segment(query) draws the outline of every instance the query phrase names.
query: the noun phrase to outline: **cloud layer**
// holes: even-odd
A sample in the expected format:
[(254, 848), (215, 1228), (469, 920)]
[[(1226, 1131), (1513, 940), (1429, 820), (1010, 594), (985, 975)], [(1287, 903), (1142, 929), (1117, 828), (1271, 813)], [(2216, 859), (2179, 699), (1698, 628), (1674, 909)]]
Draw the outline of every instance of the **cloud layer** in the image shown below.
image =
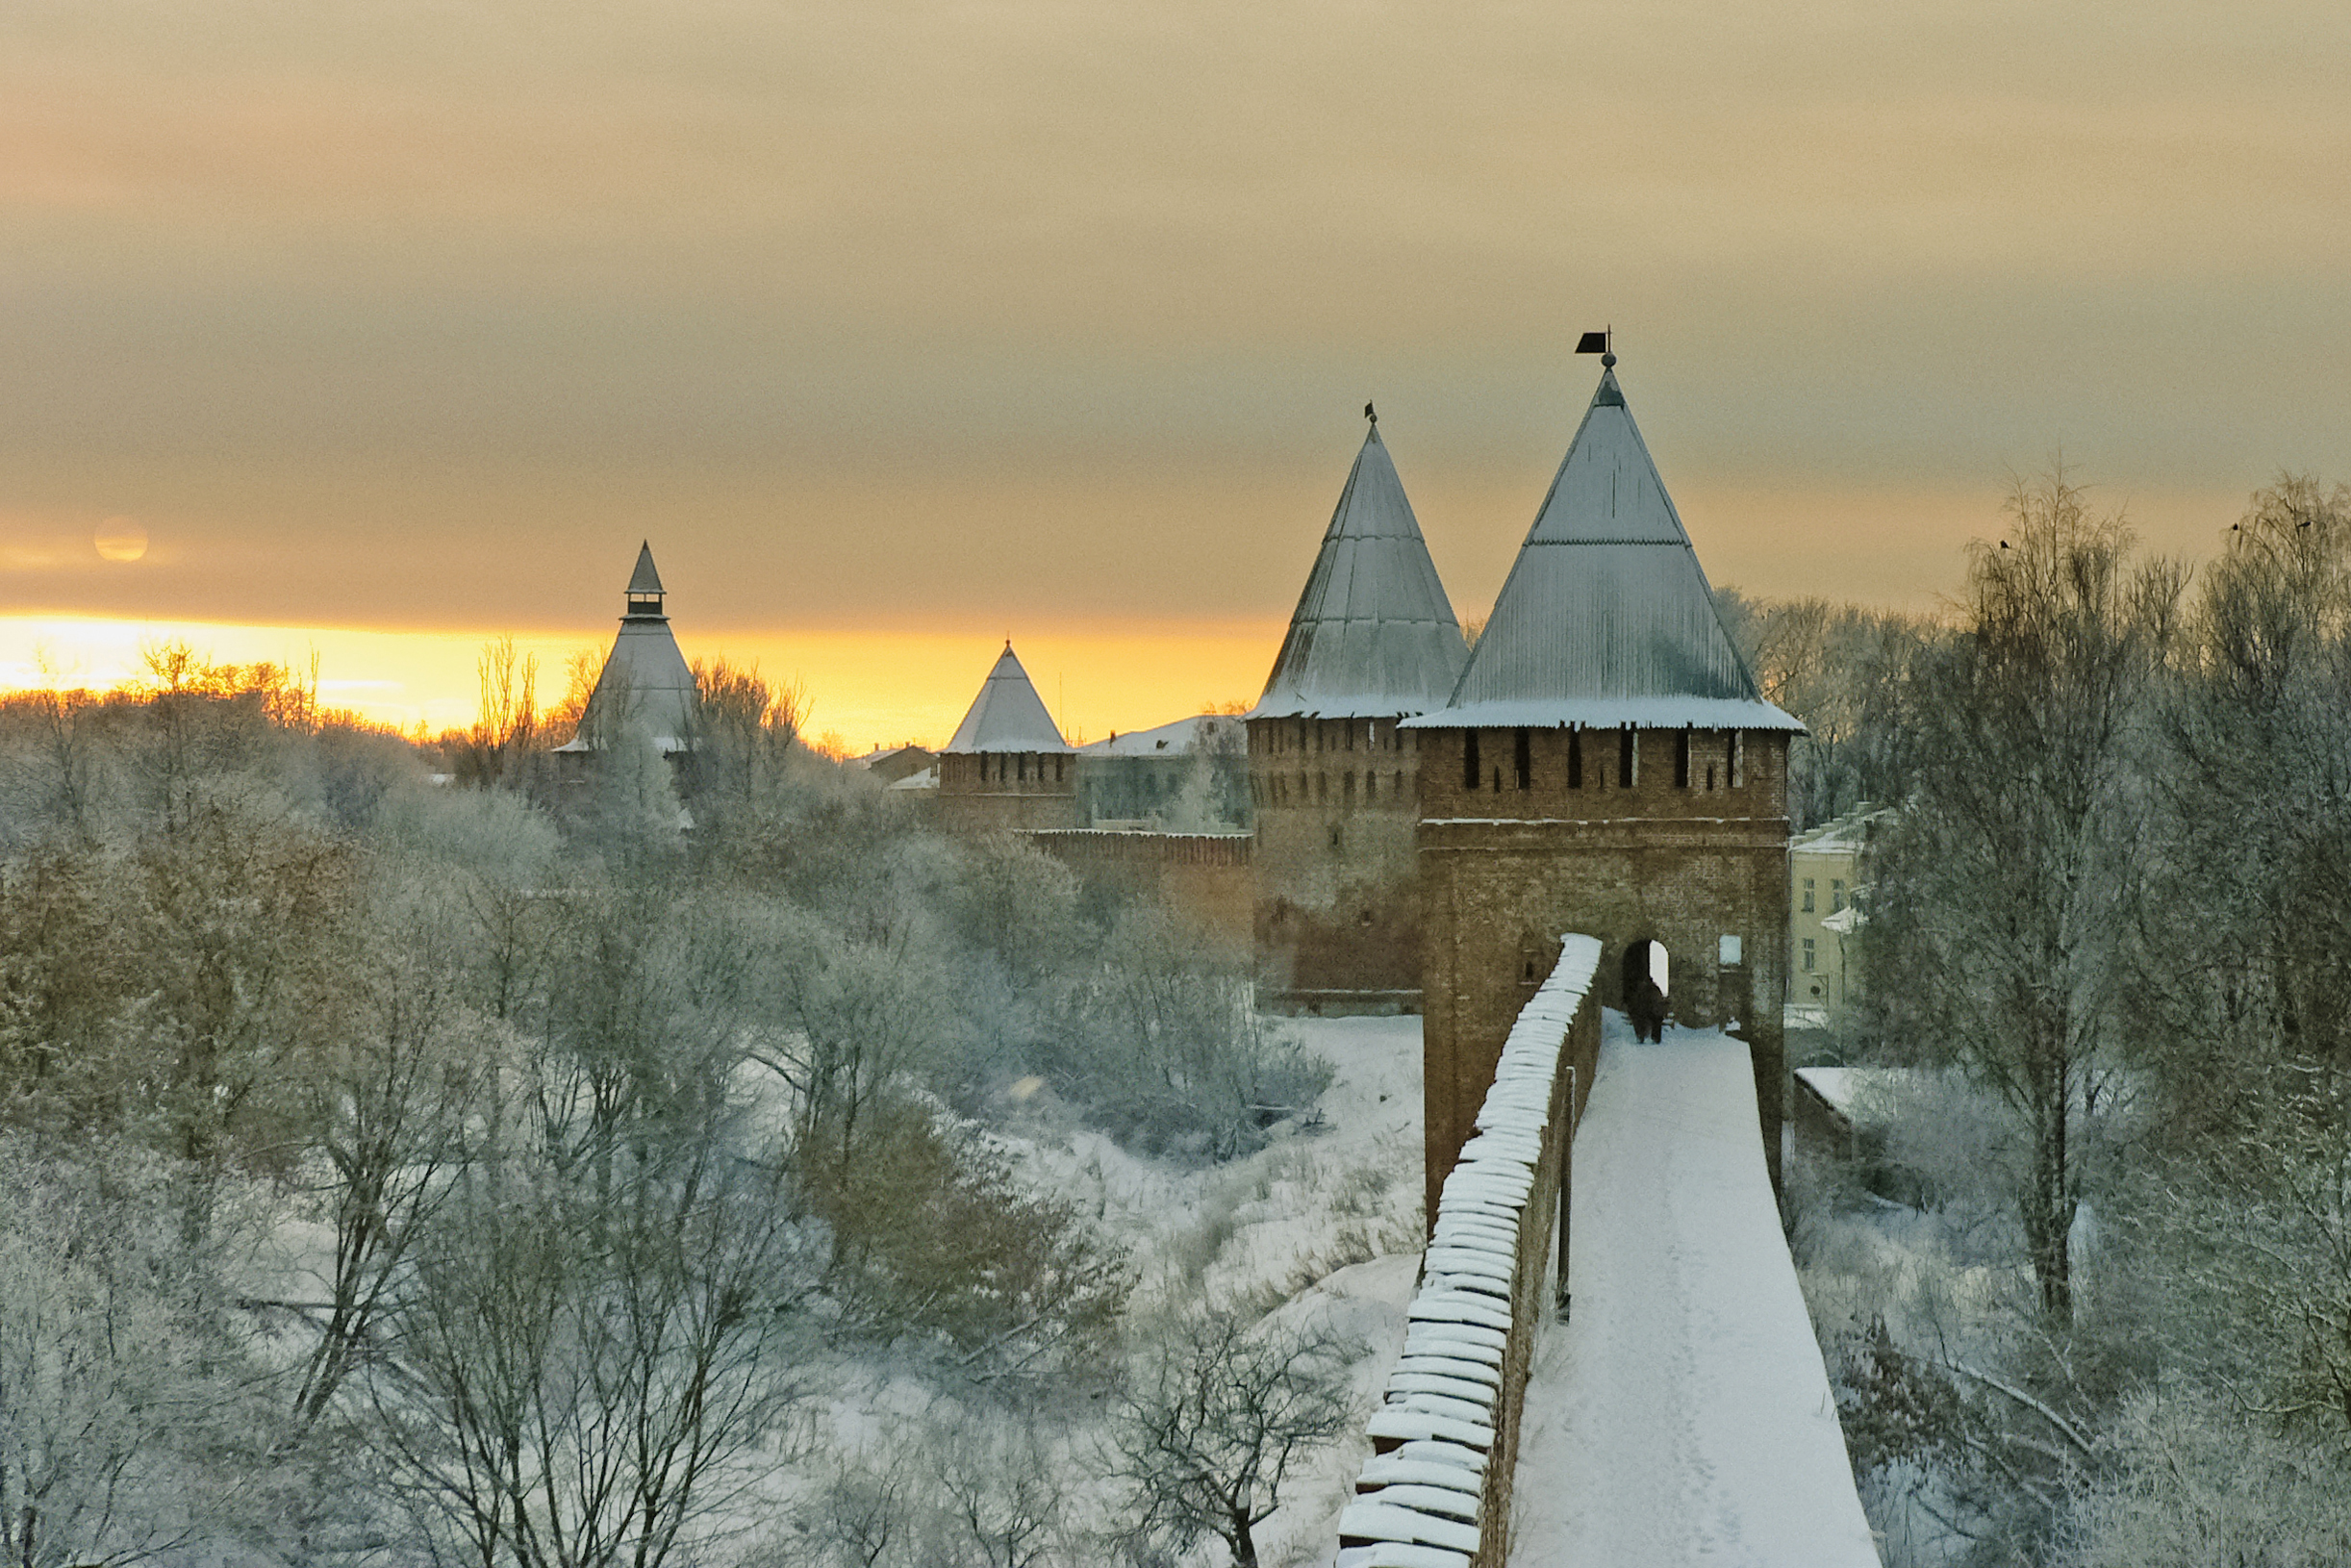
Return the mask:
[[(1564, 354), (1578, 329), (1614, 322), (1635, 410), (1716, 579), (1922, 604), (1955, 579), (1959, 543), (1994, 526), (2007, 474), (2062, 453), (2165, 547), (2198, 549), (2278, 468), (2351, 472), (2344, 407), (2351, 103), (2338, 79), (2351, 19), (2339, 5), (2079, 9), (2035, 5), (782, 5), (696, 0), (585, 6), (81, 0), (11, 6), (0, 44), (0, 586), (10, 610), (383, 626), (594, 626), (644, 536), (706, 624), (743, 628), (1261, 620), (1288, 610), (1373, 397), (1462, 614), (1483, 610), (1589, 392), (1591, 367)], [(143, 560), (100, 561), (94, 536), (121, 518), (146, 530)]]

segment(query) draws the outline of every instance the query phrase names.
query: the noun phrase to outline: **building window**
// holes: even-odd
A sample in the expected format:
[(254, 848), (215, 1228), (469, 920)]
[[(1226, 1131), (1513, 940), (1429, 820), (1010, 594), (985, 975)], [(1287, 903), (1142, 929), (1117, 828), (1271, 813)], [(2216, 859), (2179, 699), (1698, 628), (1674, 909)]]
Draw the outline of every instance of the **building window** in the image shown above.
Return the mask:
[(1628, 724), (1620, 730), (1619, 783), (1621, 788), (1631, 789), (1636, 785), (1638, 774), (1638, 755), (1637, 731)]
[(1580, 729), (1569, 731), (1568, 742), (1568, 789), (1580, 790), (1583, 786), (1581, 733)]
[(1735, 790), (1743, 787), (1744, 736), (1742, 731), (1733, 731), (1731, 738), (1730, 754), (1730, 787)]
[(1342, 775), (1342, 789), (1343, 802), (1350, 806), (1353, 804), (1355, 776), (1352, 769)]
[(1845, 907), (1845, 883), (1840, 879), (1831, 879), (1831, 904), (1832, 912), (1841, 912)]
[(1519, 727), (1514, 732), (1514, 771), (1516, 788), (1522, 792), (1529, 790), (1531, 786), (1530, 734), (1529, 728)]
[(1811, 938), (1804, 938), (1802, 942), (1802, 972), (1808, 974), (1814, 973), (1816, 968), (1816, 941)]
[(1368, 771), (1364, 776), (1364, 797), (1368, 804), (1378, 797), (1376, 786), (1377, 774), (1375, 771)]
[(1393, 797), (1401, 801), (1403, 796), (1403, 772), (1399, 770), (1394, 772), (1393, 779)]
[(1801, 911), (1807, 914), (1816, 912), (1815, 890), (1815, 878), (1804, 878), (1802, 884), (1802, 897)]
[(1475, 792), (1479, 786), (1481, 771), (1479, 757), (1479, 732), (1473, 729), (1464, 732), (1464, 769), (1463, 781), (1465, 790)]
[(1686, 725), (1680, 733), (1677, 739), (1676, 767), (1676, 788), (1687, 791), (1690, 787), (1692, 775), (1692, 731)]

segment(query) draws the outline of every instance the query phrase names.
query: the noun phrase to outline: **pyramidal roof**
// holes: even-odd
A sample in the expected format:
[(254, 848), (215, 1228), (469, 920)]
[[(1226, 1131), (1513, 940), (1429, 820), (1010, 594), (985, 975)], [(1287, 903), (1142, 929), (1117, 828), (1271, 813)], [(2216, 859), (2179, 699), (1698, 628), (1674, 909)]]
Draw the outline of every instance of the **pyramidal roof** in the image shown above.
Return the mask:
[[(632, 610), (621, 618), (620, 628), (585, 709), (576, 735), (558, 751), (574, 752), (605, 749), (629, 727), (641, 727), (664, 753), (685, 750), (696, 691), (694, 676), (664, 616)], [(643, 546), (625, 594), (634, 596), (664, 592), (647, 544)]]
[(1008, 641), (949, 743), (943, 749), (946, 753), (1071, 752), (1074, 748), (1067, 745)]
[(661, 594), (665, 593), (649, 548), (649, 541), (642, 544), (640, 554), (625, 592), (631, 595), (645, 594)]
[(1368, 717), (1414, 714), (1441, 705), (1467, 662), (1468, 649), (1403, 486), (1375, 422), (1355, 459), (1259, 702), (1248, 717)]
[(1800, 722), (1765, 701), (1721, 621), (1706, 576), (1610, 369), (1605, 369), (1600, 384), (1504, 587), (1485, 629), (1444, 709), (1419, 720), (1416, 727), (1612, 726), (1802, 729)]

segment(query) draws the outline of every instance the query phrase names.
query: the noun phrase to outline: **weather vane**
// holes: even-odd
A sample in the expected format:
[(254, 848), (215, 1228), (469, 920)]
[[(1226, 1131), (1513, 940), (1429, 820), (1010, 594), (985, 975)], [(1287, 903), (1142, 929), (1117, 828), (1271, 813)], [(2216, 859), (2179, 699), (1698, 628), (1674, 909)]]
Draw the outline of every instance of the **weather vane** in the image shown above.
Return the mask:
[(1618, 361), (1612, 350), (1612, 326), (1596, 332), (1587, 331), (1581, 334), (1575, 351), (1579, 355), (1597, 353), (1603, 356), (1604, 368), (1612, 368)]
[(1364, 416), (1371, 424), (1377, 426), (1378, 417), (1373, 402), (1367, 401), (1364, 411)]

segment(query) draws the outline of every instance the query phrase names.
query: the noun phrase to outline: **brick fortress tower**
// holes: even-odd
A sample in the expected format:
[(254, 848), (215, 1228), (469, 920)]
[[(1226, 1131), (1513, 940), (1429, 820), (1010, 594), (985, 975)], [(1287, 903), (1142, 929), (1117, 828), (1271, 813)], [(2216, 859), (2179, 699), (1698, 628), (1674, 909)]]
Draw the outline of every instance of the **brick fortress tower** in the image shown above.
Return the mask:
[(1587, 932), (1604, 940), (1602, 1002), (1618, 1008), (1662, 947), (1669, 1017), (1681, 1025), (1731, 1027), (1751, 1046), (1767, 1160), (1777, 1185), (1785, 1069), (1782, 1026), (1788, 915), (1786, 746), (1802, 725), (1762, 698), (1717, 615), (1706, 576), (1627, 406), (1612, 368), (1607, 368), (1449, 703), (1403, 726), (1420, 745), (1418, 854), (1425, 896), (1425, 1091), (1428, 1210), (1466, 1138), (1514, 1017), (1555, 964), (1561, 932)]
[(1419, 1005), (1422, 961), (1415, 838), (1418, 747), (1400, 721), (1441, 704), (1464, 668), (1468, 649), (1369, 405), (1372, 426), (1354, 462), (1261, 698), (1246, 719), (1258, 881), (1252, 921), (1259, 1004), (1273, 1010), (1344, 1013), (1414, 1011)]
[(1077, 825), (1075, 752), (1066, 742), (1008, 642), (950, 741), (939, 753), (940, 779), (936, 808), (938, 824), (945, 830), (969, 833), (1068, 828)]

